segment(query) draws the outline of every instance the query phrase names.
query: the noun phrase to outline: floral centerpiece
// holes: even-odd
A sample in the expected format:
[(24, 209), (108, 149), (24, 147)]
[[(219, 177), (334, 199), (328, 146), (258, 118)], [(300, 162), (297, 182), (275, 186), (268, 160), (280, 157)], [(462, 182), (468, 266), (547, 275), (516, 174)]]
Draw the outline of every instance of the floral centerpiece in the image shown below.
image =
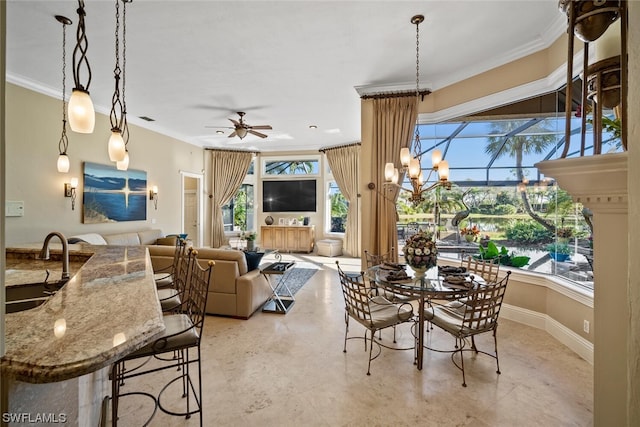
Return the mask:
[(403, 251), (407, 263), (416, 273), (416, 277), (423, 277), (426, 271), (427, 270), (437, 265), (437, 253), (436, 243), (433, 241), (431, 233), (426, 233), (423, 231), (419, 231), (418, 233), (407, 239)]
[(460, 230), (460, 234), (465, 237), (465, 239), (469, 242), (475, 241), (477, 237), (480, 233), (480, 229), (475, 225), (471, 226), (473, 227), (464, 227)]

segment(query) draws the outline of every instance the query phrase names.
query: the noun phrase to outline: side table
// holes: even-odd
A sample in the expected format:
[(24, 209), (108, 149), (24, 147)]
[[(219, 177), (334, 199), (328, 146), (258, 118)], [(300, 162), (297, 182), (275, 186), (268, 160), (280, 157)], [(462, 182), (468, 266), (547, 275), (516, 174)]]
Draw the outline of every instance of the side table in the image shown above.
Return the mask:
[(289, 262), (275, 262), (261, 269), (261, 273), (265, 276), (272, 290), (272, 295), (263, 307), (262, 311), (275, 313), (286, 314), (296, 301), (286, 282), (287, 278), (286, 274), (295, 264), (294, 260)]

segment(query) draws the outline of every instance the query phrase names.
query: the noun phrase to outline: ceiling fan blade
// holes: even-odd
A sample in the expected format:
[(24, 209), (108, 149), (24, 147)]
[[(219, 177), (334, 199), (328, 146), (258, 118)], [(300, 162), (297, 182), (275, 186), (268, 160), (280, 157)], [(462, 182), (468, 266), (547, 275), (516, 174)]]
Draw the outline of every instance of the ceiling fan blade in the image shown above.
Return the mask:
[(258, 126), (249, 126), (249, 128), (253, 129), (270, 130), (273, 128), (269, 125), (260, 125)]
[(222, 126), (203, 126), (206, 128), (211, 128), (228, 129), (234, 129), (234, 127)]
[(237, 127), (241, 127), (241, 123), (240, 123), (237, 121), (233, 119), (228, 119)]
[(235, 130), (227, 137), (231, 138), (235, 137), (237, 134), (237, 132)]
[(250, 129), (247, 131), (252, 134), (261, 138), (266, 138), (267, 136), (267, 135)]

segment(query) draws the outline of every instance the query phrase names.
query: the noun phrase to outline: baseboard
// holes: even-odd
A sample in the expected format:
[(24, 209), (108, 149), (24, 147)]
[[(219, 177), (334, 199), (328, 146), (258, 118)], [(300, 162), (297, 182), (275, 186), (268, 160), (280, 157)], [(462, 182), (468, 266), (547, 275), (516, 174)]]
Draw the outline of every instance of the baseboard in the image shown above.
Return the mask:
[(501, 316), (509, 320), (544, 330), (560, 342), (565, 345), (593, 366), (593, 344), (554, 319), (545, 314), (540, 313), (514, 306), (503, 304), (501, 308)]

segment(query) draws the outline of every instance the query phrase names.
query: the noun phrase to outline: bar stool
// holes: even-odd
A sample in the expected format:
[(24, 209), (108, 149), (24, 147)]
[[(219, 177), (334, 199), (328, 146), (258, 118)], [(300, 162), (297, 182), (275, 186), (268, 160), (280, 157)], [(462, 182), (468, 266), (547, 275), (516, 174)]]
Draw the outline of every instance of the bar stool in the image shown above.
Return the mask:
[[(165, 330), (161, 336), (140, 349), (127, 355), (112, 365), (110, 376), (112, 384), (112, 425), (117, 427), (119, 398), (131, 395), (144, 395), (154, 400), (154, 410), (147, 424), (155, 414), (158, 408), (167, 414), (189, 418), (198, 412), (201, 426), (203, 421), (202, 408), (202, 385), (200, 345), (205, 316), (206, 303), (211, 275), (215, 262), (210, 260), (206, 269), (201, 268), (197, 260), (197, 251), (190, 247), (187, 259), (188, 269), (184, 298), (180, 306), (175, 309), (174, 314), (164, 315)], [(157, 397), (146, 391), (136, 391), (121, 393), (120, 390), (126, 379), (174, 368), (181, 372), (163, 387)], [(186, 409), (178, 412), (169, 409), (162, 404), (161, 397), (168, 388), (177, 381), (182, 381), (182, 397), (186, 399)], [(189, 368), (192, 363), (198, 363), (198, 386), (196, 390)], [(133, 369), (124, 369), (125, 362), (146, 358), (146, 362)], [(151, 360), (159, 362), (157, 367), (146, 367), (146, 363)], [(175, 280), (180, 281), (184, 279), (177, 275)], [(190, 354), (190, 350), (196, 353), (193, 359)], [(178, 356), (169, 356), (168, 353), (174, 353)]]

